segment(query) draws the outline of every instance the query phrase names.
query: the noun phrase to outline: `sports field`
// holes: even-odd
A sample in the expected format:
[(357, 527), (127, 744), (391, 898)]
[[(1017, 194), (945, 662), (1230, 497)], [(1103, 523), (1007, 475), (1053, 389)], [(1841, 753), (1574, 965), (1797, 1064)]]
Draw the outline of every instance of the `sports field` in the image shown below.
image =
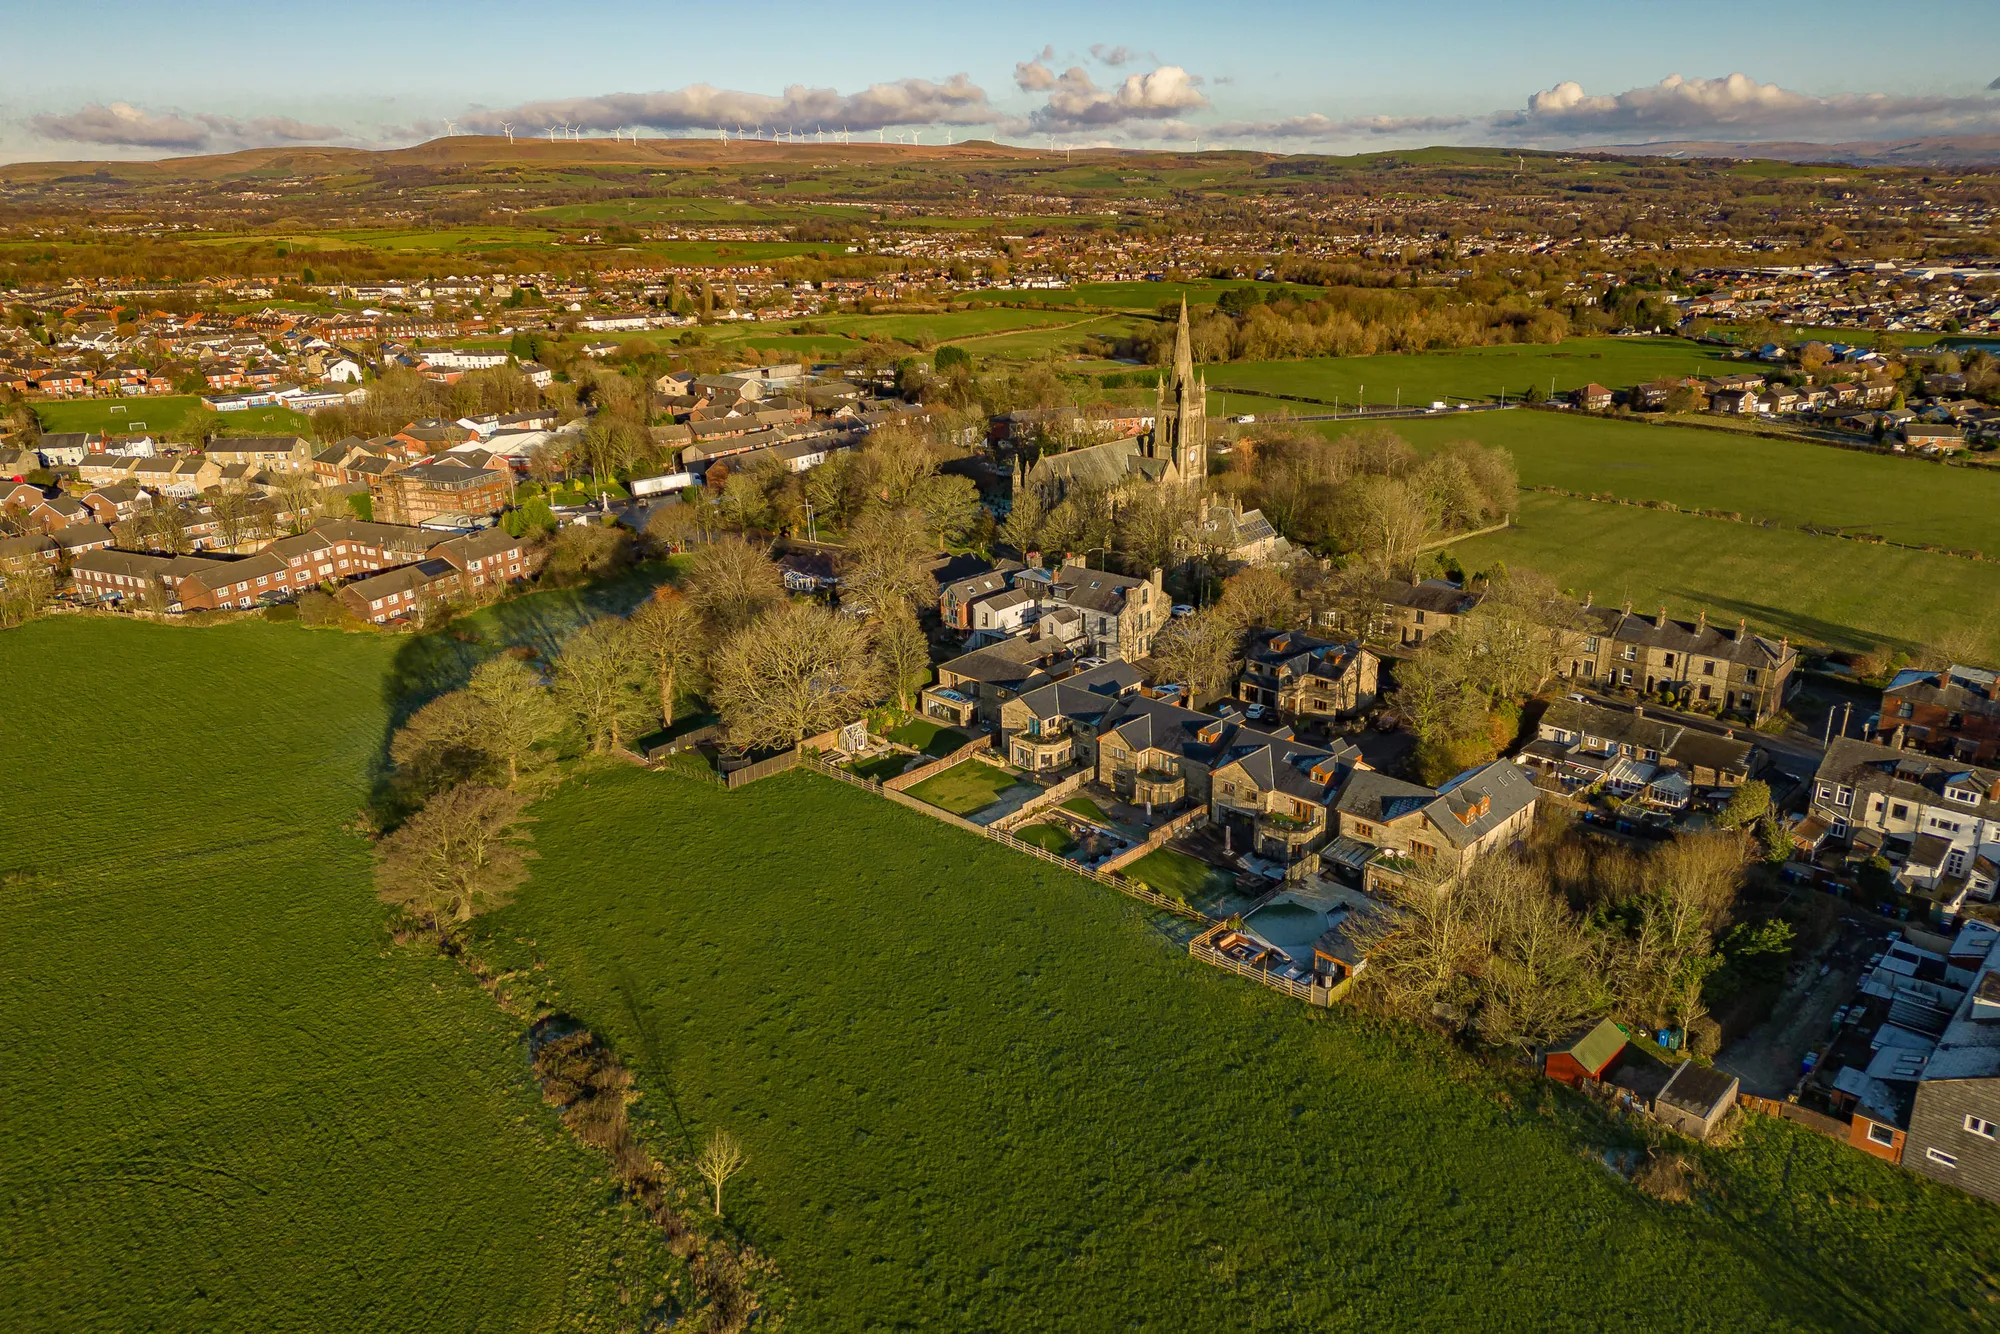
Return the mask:
[[(35, 409), (43, 430), (52, 433), (85, 431), (123, 434), (141, 431), (170, 434), (183, 428), (191, 416), (204, 411), (199, 397), (191, 395), (164, 395), (155, 397), (95, 399), (37, 402)], [(216, 414), (216, 420), (225, 433), (235, 435), (262, 434), (311, 434), (310, 421), (302, 414), (277, 406)]]
[(1490, 569), (1497, 563), (1545, 572), (1579, 595), (1590, 592), (1605, 605), (1631, 601), (1643, 613), (1664, 605), (1675, 615), (1690, 617), (1704, 608), (1711, 619), (1733, 623), (1741, 616), (1766, 632), (1848, 649), (1885, 643), (1909, 649), (1928, 644), (1965, 659), (1990, 661), (2000, 657), (2000, 565), (1686, 515), (1530, 493), (1523, 495), (1518, 525), (1504, 532), (1455, 543), (1451, 550), (1469, 572)]
[(368, 845), (340, 829), (364, 802), (388, 720), (398, 640), (254, 623), (199, 629), (63, 616), (0, 635), (0, 670), (15, 699), (0, 715), (1, 1012), (8, 1017), (0, 1123), (0, 1327), (12, 1330), (310, 1331), (610, 1328), (621, 1281), (642, 1292), (657, 1280), (654, 1240), (604, 1189), (598, 1163), (568, 1141), (530, 1086), (517, 1030), (453, 963), (390, 945), (370, 886)]
[(1646, 1200), (1598, 1161), (1625, 1133), (1546, 1084), (1499, 1081), (1426, 1034), (1343, 1009), (1319, 1012), (1195, 963), (1135, 905), (1089, 882), (868, 794), (800, 770), (733, 792), (622, 767), (567, 786), (538, 808), (541, 859), (520, 902), (485, 923), (486, 945), (503, 964), (542, 959), (541, 1001), (581, 1015), (618, 1045), (646, 1093), (637, 1108), (665, 1134), (692, 1143), (721, 1127), (744, 1141), (750, 1165), (731, 1187), (736, 1225), (783, 1268), (801, 1329), (918, 1329), (1971, 1329), (1984, 1319), (2000, 1253), (2000, 1213), (1783, 1122), (1753, 1122), (1736, 1148), (1696, 1151), (1713, 1184), (1692, 1207)]

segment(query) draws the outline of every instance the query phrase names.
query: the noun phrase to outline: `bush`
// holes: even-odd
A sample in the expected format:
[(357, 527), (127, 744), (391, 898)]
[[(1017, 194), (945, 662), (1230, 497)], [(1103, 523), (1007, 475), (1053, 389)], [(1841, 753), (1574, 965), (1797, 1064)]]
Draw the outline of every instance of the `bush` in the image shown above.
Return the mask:
[(330, 595), (320, 590), (309, 590), (298, 597), (295, 608), (296, 617), (305, 625), (311, 627), (337, 626), (341, 620), (341, 609), (339, 603)]
[(300, 608), (296, 605), (291, 603), (277, 603), (263, 608), (262, 615), (265, 620), (275, 623), (295, 623), (301, 620)]

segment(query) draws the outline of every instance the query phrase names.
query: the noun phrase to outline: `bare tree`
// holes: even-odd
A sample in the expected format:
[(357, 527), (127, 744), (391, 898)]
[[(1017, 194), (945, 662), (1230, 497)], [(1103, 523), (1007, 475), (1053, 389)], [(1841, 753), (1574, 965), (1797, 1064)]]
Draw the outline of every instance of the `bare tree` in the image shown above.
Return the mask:
[(1224, 690), (1235, 673), (1242, 627), (1219, 607), (1212, 607), (1172, 620), (1154, 640), (1151, 656), (1156, 680), (1186, 683), (1190, 696), (1190, 707), (1199, 707), (1201, 702)]
[(476, 733), (488, 752), (505, 763), (509, 789), (517, 786), (524, 765), (532, 760), (533, 748), (556, 733), (561, 725), (561, 714), (535, 670), (511, 653), (488, 660), (474, 669), (467, 692), (485, 710)]
[(747, 627), (760, 616), (785, 602), (783, 575), (764, 548), (736, 538), (725, 538), (700, 548), (695, 554), (693, 566), (683, 586), (684, 595), (702, 619), (712, 638), (718, 641)]
[(738, 1141), (728, 1131), (718, 1130), (713, 1133), (695, 1159), (698, 1173), (712, 1186), (714, 1211), (719, 1219), (723, 1216), (723, 1185), (745, 1165), (747, 1158)]
[(855, 525), (850, 540), (851, 561), (842, 579), (842, 604), (883, 615), (896, 604), (913, 609), (930, 603), (936, 596), (936, 585), (930, 571), (936, 548), (923, 517), (917, 511), (876, 506), (866, 511)]
[(732, 744), (747, 749), (795, 745), (806, 737), (854, 719), (882, 696), (882, 672), (870, 649), (868, 629), (860, 619), (808, 602), (791, 602), (726, 641), (711, 663), (716, 697)]
[(570, 636), (553, 662), (554, 695), (575, 719), (593, 753), (604, 753), (621, 745), (626, 731), (637, 724), (649, 710), (640, 690), (644, 669), (633, 642), (624, 632), (624, 623), (612, 616), (593, 621)]
[(489, 721), (487, 704), (463, 689), (439, 696), (418, 709), (391, 738), (390, 753), (400, 787), (417, 801), (439, 790), (491, 776), (498, 766), (485, 744)]
[(892, 603), (889, 609), (873, 622), (874, 649), (881, 663), (890, 689), (895, 692), (898, 706), (906, 711), (911, 710), (914, 695), (930, 681), (930, 652), (928, 639), (907, 606), (900, 603)]
[(657, 683), (662, 726), (672, 728), (679, 695), (700, 687), (708, 653), (706, 632), (694, 607), (676, 590), (664, 586), (629, 616), (625, 629)]
[(229, 485), (220, 488), (209, 496), (209, 509), (215, 524), (218, 543), (226, 548), (234, 548), (250, 539), (253, 498), (247, 488), (239, 485)]
[(1436, 518), (1427, 507), (1422, 494), (1399, 478), (1373, 475), (1359, 479), (1348, 491), (1342, 525), (1345, 545), (1363, 556), (1378, 574), (1393, 577), (1409, 577), (1420, 550), (1436, 530)]
[(299, 533), (310, 527), (319, 514), (320, 494), (319, 480), (313, 472), (304, 470), (288, 470), (276, 474), (272, 492), (280, 507), (285, 512), (285, 525), (291, 533)]
[(508, 903), (528, 871), (523, 797), (486, 785), (464, 784), (437, 795), (412, 818), (378, 845), (376, 876), (379, 897), (443, 935), (480, 912)]

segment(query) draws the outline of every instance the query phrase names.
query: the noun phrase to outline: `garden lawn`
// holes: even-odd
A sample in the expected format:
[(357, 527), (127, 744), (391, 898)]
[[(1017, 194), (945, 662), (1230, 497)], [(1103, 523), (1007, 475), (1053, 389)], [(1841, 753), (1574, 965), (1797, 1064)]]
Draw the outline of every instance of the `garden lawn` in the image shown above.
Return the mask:
[(909, 795), (954, 814), (968, 816), (994, 803), (1004, 793), (1016, 785), (1016, 777), (997, 766), (972, 758), (955, 765), (906, 790)]
[(850, 761), (845, 767), (855, 774), (879, 783), (903, 773), (911, 760), (908, 756), (900, 752), (892, 752), (863, 760)]
[(1092, 798), (1079, 796), (1065, 801), (1060, 805), (1062, 809), (1106, 825), (1114, 823), (1111, 818)]
[(1503, 532), (1455, 543), (1450, 549), (1467, 571), (1491, 570), (1496, 564), (1543, 571), (1580, 597), (1590, 592), (1599, 604), (1633, 603), (1636, 611), (1650, 612), (1663, 605), (1682, 618), (1706, 609), (1710, 620), (1732, 624), (1740, 617), (1768, 633), (1844, 648), (1936, 645), (1964, 661), (2000, 658), (2000, 565), (1707, 518), (1530, 493), (1523, 495), (1518, 524)]
[(1957, 1330), (1989, 1320), (2000, 1246), (2000, 1211), (1785, 1123), (1754, 1121), (1736, 1148), (1688, 1149), (1715, 1184), (1691, 1207), (1650, 1202), (1598, 1162), (1596, 1151), (1630, 1142), (1568, 1091), (1521, 1076), (1507, 1084), (1424, 1032), (1342, 1008), (1321, 1012), (1189, 959), (1182, 944), (1116, 892), (864, 792), (798, 769), (733, 793), (622, 767), (566, 786), (538, 807), (540, 859), (520, 900), (481, 926), (497, 963), (529, 968), (521, 984), (605, 1033), (634, 1069), (651, 1134), (690, 1145), (723, 1128), (743, 1141), (749, 1165), (729, 1186), (732, 1223), (783, 1270), (799, 1329), (850, 1330), (1826, 1329)]
[[(0, 1115), (0, 1327), (11, 1330), (382, 1331), (609, 1327), (621, 1279), (645, 1288), (653, 1245), (641, 1220), (609, 1200), (597, 1161), (570, 1143), (530, 1085), (517, 1027), (451, 962), (391, 945), (372, 892), (368, 845), (340, 828), (362, 806), (387, 727), (393, 639), (254, 622), (199, 629), (75, 615), (0, 633), (0, 676), (16, 685), (14, 706), (0, 711), (0, 927), (8, 962), (0, 971), (0, 1012), (8, 1016)], [(136, 723), (136, 700), (172, 701), (171, 714)]]
[(1156, 892), (1187, 902), (1233, 887), (1233, 877), (1199, 859), (1169, 847), (1161, 847), (1124, 867), (1121, 873), (1128, 878), (1142, 882)]
[(920, 717), (914, 717), (887, 733), (888, 739), (920, 751), (935, 758), (940, 758), (962, 747), (972, 739), (964, 733)]
[(1065, 855), (1076, 847), (1076, 841), (1060, 826), (1047, 823), (1039, 823), (1012, 831), (1014, 837), (1058, 855)]

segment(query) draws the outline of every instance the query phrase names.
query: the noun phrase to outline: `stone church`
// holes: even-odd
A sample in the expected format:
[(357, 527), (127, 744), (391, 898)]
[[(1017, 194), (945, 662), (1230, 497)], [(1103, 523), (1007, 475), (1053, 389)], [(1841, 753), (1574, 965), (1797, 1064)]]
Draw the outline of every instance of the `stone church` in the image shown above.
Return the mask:
[(1171, 366), (1158, 382), (1153, 429), (1142, 434), (1041, 457), (1030, 468), (1024, 460), (1017, 466), (1016, 491), (1032, 486), (1045, 487), (1055, 500), (1074, 487), (1091, 487), (1117, 492), (1145, 486), (1182, 488), (1195, 497), (1203, 491), (1207, 475), (1207, 435), (1205, 378), (1195, 374), (1186, 304), (1183, 297)]

